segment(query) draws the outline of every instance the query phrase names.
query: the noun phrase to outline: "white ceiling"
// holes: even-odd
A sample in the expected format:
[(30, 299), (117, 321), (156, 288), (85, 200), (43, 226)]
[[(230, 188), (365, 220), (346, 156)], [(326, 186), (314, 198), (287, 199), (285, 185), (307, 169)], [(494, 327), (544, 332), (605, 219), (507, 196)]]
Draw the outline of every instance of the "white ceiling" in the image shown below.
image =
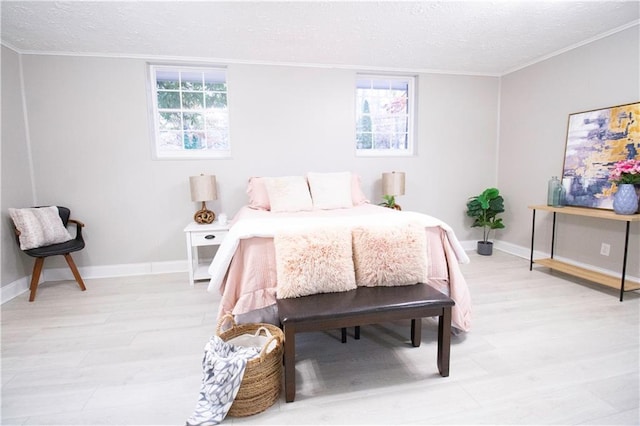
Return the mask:
[(402, 70), (501, 75), (640, 22), (640, 1), (395, 1), (163, 1), (78, 1), (66, 2), (1, 0), (1, 42), (21, 53), (59, 53), (232, 62), (298, 64), (386, 70)]

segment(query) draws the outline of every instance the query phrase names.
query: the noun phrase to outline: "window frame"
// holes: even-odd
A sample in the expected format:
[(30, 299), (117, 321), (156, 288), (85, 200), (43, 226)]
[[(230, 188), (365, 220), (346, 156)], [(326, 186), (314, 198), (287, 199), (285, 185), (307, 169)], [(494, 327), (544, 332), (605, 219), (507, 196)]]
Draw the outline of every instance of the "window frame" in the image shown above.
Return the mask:
[[(390, 74), (380, 73), (357, 73), (355, 77), (355, 88), (354, 92), (355, 98), (355, 107), (354, 111), (355, 115), (354, 141), (355, 153), (357, 157), (410, 157), (416, 155), (416, 145), (415, 141), (416, 137), (417, 105), (416, 95), (417, 91), (417, 76), (413, 75)], [(401, 81), (407, 83), (407, 149), (401, 149), (387, 148), (381, 149), (377, 148), (358, 148), (357, 144), (359, 119), (361, 106), (359, 103), (358, 88), (358, 81), (363, 79), (376, 80)]]
[[(152, 145), (152, 157), (156, 160), (204, 159), (226, 159), (231, 158), (231, 147), (229, 117), (229, 96), (227, 68), (222, 66), (195, 65), (175, 64), (157, 64), (149, 63), (147, 76), (148, 80), (148, 97), (150, 104), (149, 110)], [(225, 118), (227, 123), (226, 130), (226, 137), (228, 141), (227, 149), (217, 149), (211, 148), (199, 149), (165, 150), (161, 149), (160, 126), (159, 120), (160, 114), (160, 110), (158, 103), (157, 71), (165, 71), (181, 73), (195, 72), (204, 73), (208, 72), (219, 73), (223, 73), (225, 89), (224, 93), (226, 97), (226, 111)], [(179, 110), (182, 113), (191, 110), (185, 109), (182, 100)], [(183, 89), (179, 85), (178, 92), (183, 94)], [(204, 87), (202, 93), (206, 93)], [(202, 111), (207, 110), (204, 106)], [(180, 130), (184, 132), (184, 127)]]

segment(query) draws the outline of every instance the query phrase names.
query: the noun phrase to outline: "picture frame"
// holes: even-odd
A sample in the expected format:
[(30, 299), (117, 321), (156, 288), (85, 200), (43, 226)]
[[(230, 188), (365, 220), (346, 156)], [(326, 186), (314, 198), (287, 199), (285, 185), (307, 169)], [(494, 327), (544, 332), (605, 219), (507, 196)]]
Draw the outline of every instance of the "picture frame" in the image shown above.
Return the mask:
[(640, 158), (640, 101), (611, 107), (569, 114), (568, 120), (562, 181), (565, 192), (565, 205), (581, 207), (612, 210), (614, 186), (609, 180), (609, 172), (617, 161)]

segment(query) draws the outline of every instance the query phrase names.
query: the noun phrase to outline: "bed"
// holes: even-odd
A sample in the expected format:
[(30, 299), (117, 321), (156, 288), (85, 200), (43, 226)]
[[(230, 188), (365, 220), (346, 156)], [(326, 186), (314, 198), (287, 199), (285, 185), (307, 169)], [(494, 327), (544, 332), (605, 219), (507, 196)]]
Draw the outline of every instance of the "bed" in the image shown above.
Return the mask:
[[(359, 181), (350, 174), (341, 174), (341, 183), (349, 175), (349, 196), (343, 191), (342, 202), (336, 202), (336, 179), (324, 187), (331, 188), (330, 202), (324, 203), (319, 191), (314, 194), (314, 181), (309, 175), (298, 184), (304, 202), (291, 206), (291, 199), (296, 197), (287, 185), (277, 184), (285, 189), (283, 193), (287, 206), (278, 205), (277, 189), (272, 186), (258, 190), (258, 182), (250, 178), (248, 191), (250, 202), (237, 213), (231, 222), (230, 230), (220, 246), (209, 268), (211, 276), (208, 288), (209, 292), (220, 292), (222, 296), (218, 313), (219, 318), (228, 313), (234, 314), (238, 323), (263, 322), (278, 324), (276, 299), (278, 292), (283, 296), (286, 277), (282, 267), (285, 236), (306, 236), (305, 240), (342, 239), (341, 235), (347, 233), (349, 244), (354, 241), (353, 256), (336, 256), (337, 262), (346, 258), (356, 263), (355, 231), (377, 231), (382, 225), (388, 230), (392, 226), (416, 229), (424, 236), (419, 255), (424, 259), (423, 281), (450, 297), (457, 303), (452, 312), (452, 326), (459, 331), (469, 331), (471, 324), (471, 302), (468, 287), (459, 267), (459, 263), (468, 263), (469, 259), (452, 230), (445, 222), (421, 213), (389, 209), (368, 203), (359, 189)], [(407, 246), (403, 244), (391, 249), (398, 253), (389, 253), (389, 259), (409, 259)], [(309, 193), (309, 201), (304, 194), (301, 182)], [(335, 177), (339, 173), (319, 175)], [(341, 291), (331, 289), (317, 292)], [(327, 268), (334, 272), (340, 268)], [(383, 280), (379, 285), (389, 285)], [(349, 232), (353, 232), (353, 241)], [(296, 250), (303, 253), (308, 250)]]

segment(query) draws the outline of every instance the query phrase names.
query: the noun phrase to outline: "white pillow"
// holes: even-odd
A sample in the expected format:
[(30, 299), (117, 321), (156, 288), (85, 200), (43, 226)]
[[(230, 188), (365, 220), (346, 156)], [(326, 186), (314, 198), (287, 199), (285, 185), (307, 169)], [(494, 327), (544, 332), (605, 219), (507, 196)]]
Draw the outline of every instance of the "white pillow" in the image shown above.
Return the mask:
[(349, 208), (353, 207), (352, 186), (352, 176), (350, 172), (328, 173), (313, 173), (311, 172), (307, 174), (314, 209), (328, 209)]
[(69, 241), (73, 238), (64, 226), (56, 206), (49, 207), (16, 209), (12, 208), (8, 209), (15, 226), (20, 232), (19, 240), (21, 250), (27, 250), (35, 248)]
[(307, 211), (312, 210), (312, 202), (307, 182), (303, 176), (290, 176), (286, 177), (265, 178), (265, 183), (272, 212), (286, 212)]

